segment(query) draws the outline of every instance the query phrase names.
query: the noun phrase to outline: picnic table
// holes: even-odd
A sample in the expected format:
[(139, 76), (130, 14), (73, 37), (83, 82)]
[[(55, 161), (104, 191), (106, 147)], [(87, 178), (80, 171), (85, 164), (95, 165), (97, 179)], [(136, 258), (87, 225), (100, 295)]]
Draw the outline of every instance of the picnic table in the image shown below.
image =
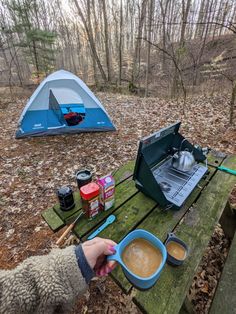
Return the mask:
[[(130, 161), (115, 172), (116, 188), (115, 192), (116, 200), (113, 208), (96, 216), (93, 220), (89, 221), (82, 216), (72, 231), (81, 241), (85, 241), (90, 234), (101, 225), (108, 216), (113, 213), (116, 217), (116, 221), (100, 233), (99, 236), (112, 239), (117, 242), (121, 241), (129, 232), (137, 228), (144, 229), (152, 233), (164, 242), (168, 232), (173, 232), (187, 243), (190, 249), (189, 254), (183, 265), (176, 267), (166, 264), (157, 283), (147, 291), (139, 291), (127, 280), (122, 271), (121, 267), (117, 267), (110, 275), (126, 294), (132, 294), (132, 301), (145, 313), (179, 313), (184, 302), (195, 273), (215, 227), (223, 213), (228, 201), (229, 195), (236, 183), (236, 176), (217, 170), (216, 166), (223, 165), (229, 168), (235, 168), (236, 162), (236, 156), (230, 156), (217, 152), (212, 151), (208, 156), (208, 161), (213, 166), (208, 167), (209, 171), (203, 178), (191, 194), (182, 208), (178, 210), (166, 210), (162, 208), (154, 201), (136, 189), (135, 184), (132, 177), (135, 161)], [(81, 202), (79, 193), (75, 193), (76, 207), (72, 210), (67, 212), (61, 211), (58, 204), (45, 211), (41, 214), (53, 231), (57, 231), (74, 220), (81, 210)], [(227, 215), (227, 223), (232, 219)]]

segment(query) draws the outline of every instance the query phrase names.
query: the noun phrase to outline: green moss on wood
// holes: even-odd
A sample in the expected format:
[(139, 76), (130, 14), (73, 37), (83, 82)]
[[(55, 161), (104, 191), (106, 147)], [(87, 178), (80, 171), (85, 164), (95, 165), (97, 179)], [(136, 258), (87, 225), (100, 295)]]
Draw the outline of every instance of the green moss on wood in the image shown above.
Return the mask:
[[(176, 225), (181, 219), (188, 209), (197, 198), (204, 187), (208, 182), (215, 172), (215, 168), (209, 166), (209, 173), (206, 178), (200, 181), (198, 187), (194, 189), (194, 190), (187, 200), (186, 204), (179, 210), (173, 210), (165, 211), (157, 206), (147, 217), (144, 221), (137, 225), (137, 229), (138, 228), (144, 229), (152, 233), (158, 237), (163, 241), (164, 241), (166, 237), (168, 232), (171, 232)], [(118, 283), (126, 293), (130, 290), (131, 284), (127, 280), (123, 273), (121, 267), (117, 267), (112, 273), (112, 276)], [(139, 205), (142, 206), (142, 204)]]
[(79, 220), (74, 229), (75, 234), (80, 238), (84, 237), (91, 230), (96, 226), (104, 221), (109, 215), (113, 213), (116, 215), (117, 209), (118, 208), (124, 203), (131, 198), (137, 193), (137, 189), (136, 188), (133, 180), (126, 180), (126, 181), (116, 187), (115, 198), (115, 202), (114, 207), (107, 211), (102, 212), (91, 220), (86, 219), (88, 218), (83, 217)]
[[(188, 288), (191, 283), (195, 272), (214, 229), (215, 225), (218, 221), (226, 204), (230, 192), (236, 182), (236, 177), (219, 171), (218, 170), (210, 182), (203, 191), (196, 203), (186, 214), (176, 229), (176, 235), (183, 239), (188, 245), (190, 249), (190, 254), (182, 266), (178, 267), (173, 267), (166, 265), (162, 274), (159, 280), (153, 288), (146, 292), (134, 291), (135, 294), (134, 299), (136, 303), (148, 313), (178, 313), (185, 298)], [(236, 157), (231, 156), (224, 161), (223, 165), (227, 167), (233, 167), (236, 163)]]
[[(61, 210), (59, 204), (54, 205), (53, 209), (58, 215), (66, 224), (71, 223), (75, 217), (77, 217), (82, 206), (81, 201), (81, 199), (79, 191), (75, 191), (74, 194), (75, 203), (75, 207), (71, 210), (66, 212)], [(130, 161), (119, 169), (119, 170), (114, 173), (114, 176), (116, 184), (117, 185), (122, 181), (130, 177), (130, 176), (133, 172), (134, 165), (134, 161)]]
[(56, 232), (57, 231), (62, 228), (65, 224), (64, 223), (52, 209), (53, 208), (51, 208), (42, 212), (42, 216), (43, 218), (48, 224), (52, 231)]

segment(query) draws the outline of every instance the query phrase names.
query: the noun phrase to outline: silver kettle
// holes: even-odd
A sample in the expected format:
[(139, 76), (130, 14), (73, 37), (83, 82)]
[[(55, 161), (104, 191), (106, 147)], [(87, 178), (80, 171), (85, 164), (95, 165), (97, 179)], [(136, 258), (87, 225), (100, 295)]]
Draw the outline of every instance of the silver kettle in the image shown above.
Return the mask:
[(182, 171), (183, 172), (187, 172), (191, 171), (195, 163), (195, 161), (194, 157), (192, 153), (186, 150), (182, 151), (180, 151), (175, 153), (172, 158), (172, 166), (178, 170)]
[(176, 168), (178, 170), (183, 172), (187, 172), (191, 171), (196, 162), (194, 157), (192, 153), (186, 148), (185, 150), (182, 150), (181, 151), (183, 142), (187, 140), (185, 139), (183, 139), (180, 146), (179, 151), (174, 154), (172, 158), (172, 167)]

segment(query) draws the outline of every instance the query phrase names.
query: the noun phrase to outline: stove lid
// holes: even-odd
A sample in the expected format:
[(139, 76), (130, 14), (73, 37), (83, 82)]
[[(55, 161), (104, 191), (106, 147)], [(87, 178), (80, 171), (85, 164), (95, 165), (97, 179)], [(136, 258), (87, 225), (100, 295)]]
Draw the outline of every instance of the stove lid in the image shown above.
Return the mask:
[(174, 124), (173, 124), (154, 133), (142, 139), (141, 138), (140, 144), (143, 150), (152, 145), (156, 143), (164, 140), (168, 142), (170, 144), (172, 144), (173, 138), (173, 136), (177, 134), (179, 130), (181, 123), (182, 122), (178, 122)]
[(171, 125), (158, 131), (140, 140), (134, 172), (134, 180), (136, 177), (136, 175), (139, 170), (140, 163), (142, 163), (143, 157), (148, 166), (152, 167), (166, 158), (173, 148), (173, 143), (175, 142), (175, 138), (178, 133), (180, 127), (181, 121)]

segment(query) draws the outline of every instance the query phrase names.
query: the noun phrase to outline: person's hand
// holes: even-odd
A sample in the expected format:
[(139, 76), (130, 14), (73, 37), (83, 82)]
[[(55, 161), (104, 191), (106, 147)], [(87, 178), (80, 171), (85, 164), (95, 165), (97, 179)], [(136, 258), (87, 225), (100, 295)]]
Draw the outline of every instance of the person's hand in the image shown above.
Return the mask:
[(89, 241), (83, 242), (82, 247), (83, 251), (88, 263), (90, 266), (95, 272), (97, 276), (105, 276), (115, 268), (117, 264), (115, 261), (111, 261), (107, 262), (106, 257), (107, 255), (111, 255), (115, 253), (116, 252), (114, 248), (116, 244), (114, 241), (97, 237)]

